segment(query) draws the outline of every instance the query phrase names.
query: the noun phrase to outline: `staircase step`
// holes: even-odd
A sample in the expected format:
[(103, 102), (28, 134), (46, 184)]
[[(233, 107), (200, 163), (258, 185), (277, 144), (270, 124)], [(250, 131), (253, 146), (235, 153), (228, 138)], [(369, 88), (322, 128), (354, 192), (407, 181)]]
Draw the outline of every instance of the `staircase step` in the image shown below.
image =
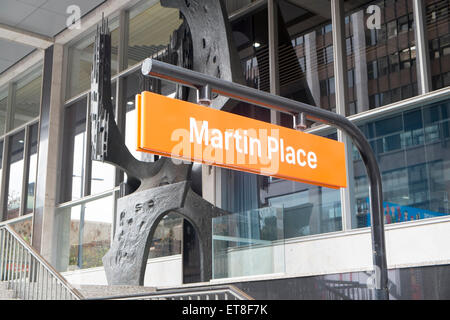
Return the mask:
[(8, 286), (7, 282), (1, 281), (0, 282), (0, 291), (7, 290), (8, 290)]
[(156, 291), (156, 288), (152, 287), (135, 286), (115, 285), (106, 286), (104, 285), (83, 285), (77, 290), (86, 298), (99, 298), (117, 296), (137, 294), (144, 293), (151, 293)]
[(15, 299), (15, 295), (13, 290), (8, 289), (8, 285), (6, 282), (2, 281), (0, 283), (0, 300), (13, 300)]

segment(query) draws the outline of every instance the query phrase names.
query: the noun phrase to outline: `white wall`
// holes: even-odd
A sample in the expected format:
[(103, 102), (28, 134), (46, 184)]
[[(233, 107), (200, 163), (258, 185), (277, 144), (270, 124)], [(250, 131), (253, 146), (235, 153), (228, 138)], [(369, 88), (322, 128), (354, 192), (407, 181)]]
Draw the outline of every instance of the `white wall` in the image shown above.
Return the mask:
[[(182, 255), (174, 255), (171, 256), (153, 259), (149, 259), (147, 263), (146, 272), (144, 278), (144, 286), (150, 287), (177, 286), (182, 284)], [(77, 287), (80, 285), (108, 285), (105, 272), (104, 267), (100, 267), (96, 268), (92, 268), (66, 272), (61, 273), (73, 286)]]
[[(284, 247), (284, 255), (285, 273), (279, 274), (280, 267), (274, 268), (272, 272), (277, 273), (274, 277), (294, 277), (373, 270), (371, 236), (370, 229), (366, 229), (331, 234), (319, 235), (313, 237), (292, 239), (286, 240)], [(450, 264), (450, 220), (441, 218), (386, 226), (386, 247), (388, 268), (396, 268), (420, 266)], [(229, 257), (230, 275), (241, 275), (248, 274), (244, 263), (248, 256), (256, 251), (252, 248), (253, 252), (242, 250), (230, 253)], [(275, 263), (271, 254), (264, 258), (257, 254), (260, 264), (265, 266)], [(260, 272), (261, 277), (248, 277), (254, 280), (268, 277)], [(231, 279), (217, 279), (212, 282), (229, 282)], [(277, 259), (283, 259), (283, 254), (277, 254)], [(241, 277), (235, 280), (242, 281), (246, 278)], [(284, 245), (277, 245), (279, 251)], [(278, 265), (284, 262), (278, 260)]]

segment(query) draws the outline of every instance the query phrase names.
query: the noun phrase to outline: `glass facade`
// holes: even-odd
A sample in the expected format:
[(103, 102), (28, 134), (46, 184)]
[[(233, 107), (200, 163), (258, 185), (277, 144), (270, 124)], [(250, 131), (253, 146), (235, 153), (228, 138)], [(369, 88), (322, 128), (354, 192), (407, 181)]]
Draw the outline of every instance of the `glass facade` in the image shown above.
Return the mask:
[(2, 90), (0, 90), (0, 135), (3, 135), (5, 132), (6, 118), (7, 110), (7, 106), (8, 102), (7, 101), (8, 93), (8, 89), (6, 88)]
[[(345, 32), (349, 103), (346, 116), (368, 111), (368, 116), (357, 123), (369, 139), (381, 167), (384, 192), (385, 223), (389, 224), (448, 215), (450, 184), (448, 151), (450, 100), (420, 105), (371, 117), (370, 110), (418, 95), (415, 32), (412, 0), (381, 0), (364, 2), (350, 0), (345, 2)], [(218, 193), (221, 207), (232, 213), (229, 217), (214, 219), (214, 277), (219, 278), (258, 274), (284, 272), (284, 240), (370, 226), (368, 185), (364, 167), (355, 149), (353, 155), (354, 191), (350, 225), (342, 218), (341, 191), (224, 169), (218, 170), (221, 177)], [(59, 270), (102, 266), (101, 258), (109, 248), (114, 228), (114, 205), (118, 197), (118, 170), (112, 166), (88, 159), (90, 145), (88, 109), (94, 33), (90, 30), (67, 44), (67, 69), (60, 168), (59, 195), (57, 200), (59, 243)], [(230, 21), (233, 40), (238, 52), (246, 85), (268, 92), (276, 86), (282, 96), (336, 112), (335, 62), (330, 4), (314, 9), (301, 1), (278, 0), (277, 5), (278, 44), (269, 43), (267, 6), (257, 6), (255, 10), (233, 16)], [(42, 81), (42, 71), (35, 67), (32, 72), (0, 88), (0, 161), (0, 171), (7, 183), (0, 187), (5, 195), (3, 219), (16, 218), (33, 212), (36, 183), (39, 118)], [(142, 1), (136, 6), (124, 9), (129, 18), (126, 26), (119, 25), (118, 12), (110, 19), (112, 42), (112, 75), (166, 50), (173, 34), (183, 21), (178, 10), (164, 7), (157, 1)], [(433, 90), (450, 86), (449, 0), (426, 0), (426, 28), (429, 45)], [(155, 161), (153, 156), (135, 151), (136, 131), (135, 95), (144, 89), (143, 79), (139, 70), (114, 77), (112, 102), (125, 116), (124, 123), (119, 125), (131, 153), (140, 161)], [(184, 219), (175, 213), (170, 213), (160, 222), (150, 246), (149, 259), (183, 253)], [(240, 103), (231, 112), (268, 122), (272, 122), (270, 110)], [(274, 87), (269, 70), (269, 52), (272, 46), (277, 47), (279, 75)], [(381, 8), (380, 28), (368, 28), (368, 22), (374, 15), (366, 10), (371, 4)], [(226, 2), (229, 12), (235, 12), (254, 1), (231, 1)], [(172, 84), (161, 82), (161, 94), (173, 97), (176, 87)], [(293, 127), (292, 115), (283, 113), (277, 121), (281, 126)], [(124, 40), (119, 49), (120, 29), (125, 27)], [(126, 57), (119, 67), (119, 50)], [(336, 140), (338, 135), (327, 131), (326, 136)], [(30, 237), (27, 224), (23, 229), (24, 237)]]
[(22, 196), (23, 171), (24, 165), (24, 148), (25, 132), (21, 131), (10, 138), (10, 149), (8, 153), (8, 161), (10, 165), (9, 169), (8, 188), (7, 208), (6, 217), (7, 220), (18, 217), (20, 214), (20, 209), (21, 201), (23, 201)]
[(84, 170), (85, 162), (86, 125), (86, 111), (87, 102), (85, 98), (66, 108), (64, 118), (64, 137), (62, 162), (65, 168), (62, 172), (61, 179), (61, 189), (60, 202), (65, 202), (81, 198), (84, 194), (84, 184), (85, 174)]
[[(349, 72), (348, 88), (349, 102), (347, 110), (347, 116), (396, 102), (417, 95), (416, 56), (413, 9), (411, 0), (384, 0), (367, 2), (364, 6), (346, 11), (346, 22), (345, 33), (346, 39), (347, 65)], [(380, 7), (380, 26), (372, 26), (371, 21), (377, 18), (375, 13), (367, 9), (371, 4)]]
[(156, 55), (161, 51), (166, 49), (170, 42), (173, 33), (182, 23), (178, 9), (162, 7), (158, 0), (155, 5), (148, 1), (133, 8), (130, 12), (128, 44), (127, 48), (128, 66), (132, 66), (148, 57)]
[(269, 207), (213, 218), (213, 278), (215, 279), (276, 273), (281, 273), (285, 271), (285, 263), (284, 230), (285, 224), (283, 220), (283, 208)]
[(179, 254), (181, 254), (183, 249), (182, 245), (183, 235), (183, 218), (179, 215), (175, 213), (170, 213), (161, 220), (156, 229), (152, 240), (150, 245), (148, 258), (150, 259), (155, 258)]
[(103, 265), (102, 258), (109, 249), (112, 237), (113, 209), (113, 196), (108, 196), (103, 198), (70, 207), (65, 207), (58, 210), (57, 220), (58, 222), (58, 259), (58, 270), (63, 271), (99, 267)]
[(450, 85), (450, 13), (450, 0), (426, 0), (426, 27), (429, 44), (429, 53), (431, 65), (432, 86), (433, 90), (439, 89)]
[(20, 220), (12, 223), (10, 225), (16, 233), (20, 235), (28, 244), (31, 244), (32, 228), (32, 219), (30, 216), (29, 218), (23, 219)]
[[(382, 173), (385, 223), (387, 224), (450, 215), (449, 197), (450, 193), (450, 154), (449, 150), (450, 134), (450, 100), (445, 100), (386, 116), (382, 116), (359, 125), (369, 141), (376, 155)], [(352, 227), (357, 228), (370, 226), (370, 213), (368, 207), (368, 181), (359, 155), (354, 149), (354, 175), (356, 208), (352, 215)]]
[(37, 168), (38, 119), (40, 111), (42, 79), (42, 66), (40, 62), (36, 66), (32, 66), (25, 74), (11, 80), (0, 92), (0, 133), (3, 137), (1, 143), (2, 165), (1, 176), (4, 183), (1, 187), (0, 199), (3, 197), (2, 220), (8, 220), (32, 213), (34, 209), (34, 198)]
[(41, 70), (37, 70), (37, 71), (18, 81), (15, 86), (15, 98), (13, 101), (13, 123), (12, 129), (22, 125), (34, 119), (39, 116), (40, 108), (40, 104), (42, 80), (42, 75)]
[[(94, 39), (96, 32), (95, 28), (93, 28), (88, 35), (86, 35), (81, 39), (70, 45), (68, 53), (68, 66), (66, 94), (66, 100), (67, 100), (89, 89), (91, 83), (90, 81), (93, 55)], [(117, 74), (118, 68), (118, 62), (117, 58), (119, 42), (119, 32), (118, 25), (119, 23), (117, 18), (109, 18), (109, 26), (111, 33), (111, 75)]]

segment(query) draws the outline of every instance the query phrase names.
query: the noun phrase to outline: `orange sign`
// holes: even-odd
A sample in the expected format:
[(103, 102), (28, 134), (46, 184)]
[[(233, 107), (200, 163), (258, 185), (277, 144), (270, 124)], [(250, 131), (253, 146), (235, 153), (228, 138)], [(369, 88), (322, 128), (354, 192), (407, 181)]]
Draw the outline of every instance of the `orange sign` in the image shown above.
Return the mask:
[(148, 92), (136, 96), (136, 102), (138, 118), (137, 133), (137, 150), (188, 161), (192, 161), (291, 180), (333, 188), (346, 187), (346, 173), (344, 144), (333, 140), (222, 111)]

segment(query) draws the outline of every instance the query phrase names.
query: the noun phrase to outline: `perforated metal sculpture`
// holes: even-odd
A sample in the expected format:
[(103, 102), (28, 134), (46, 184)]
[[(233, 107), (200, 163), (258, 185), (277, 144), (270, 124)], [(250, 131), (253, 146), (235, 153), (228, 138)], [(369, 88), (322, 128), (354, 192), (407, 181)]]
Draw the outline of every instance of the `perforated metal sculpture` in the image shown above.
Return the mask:
[[(103, 21), (101, 26), (98, 30), (95, 42), (91, 83), (92, 159), (109, 163), (118, 167), (127, 174), (128, 179), (121, 187), (121, 196), (117, 205), (117, 227), (110, 250), (103, 258), (106, 273), (109, 284), (143, 285), (145, 271), (149, 248), (154, 232), (160, 220), (168, 213), (174, 211), (181, 215), (192, 224), (199, 238), (201, 266), (200, 281), (208, 281), (211, 277), (211, 249), (212, 245), (211, 228), (212, 218), (228, 213), (209, 203), (194, 191), (191, 178), (192, 164), (175, 164), (171, 159), (162, 158), (152, 163), (136, 160), (125, 145), (124, 139), (114, 119), (114, 111), (111, 101), (111, 38), (107, 23)], [(162, 5), (179, 9), (184, 22), (180, 28), (174, 32), (170, 44), (161, 59), (168, 62), (228, 80), (242, 83), (242, 73), (237, 53), (233, 48), (223, 1), (195, 0), (161, 0)], [(196, 102), (196, 92), (185, 88), (177, 87), (177, 98)], [(233, 103), (224, 97), (218, 97), (212, 100), (211, 106), (217, 108)], [(145, 87), (157, 91), (158, 83), (152, 80)]]

